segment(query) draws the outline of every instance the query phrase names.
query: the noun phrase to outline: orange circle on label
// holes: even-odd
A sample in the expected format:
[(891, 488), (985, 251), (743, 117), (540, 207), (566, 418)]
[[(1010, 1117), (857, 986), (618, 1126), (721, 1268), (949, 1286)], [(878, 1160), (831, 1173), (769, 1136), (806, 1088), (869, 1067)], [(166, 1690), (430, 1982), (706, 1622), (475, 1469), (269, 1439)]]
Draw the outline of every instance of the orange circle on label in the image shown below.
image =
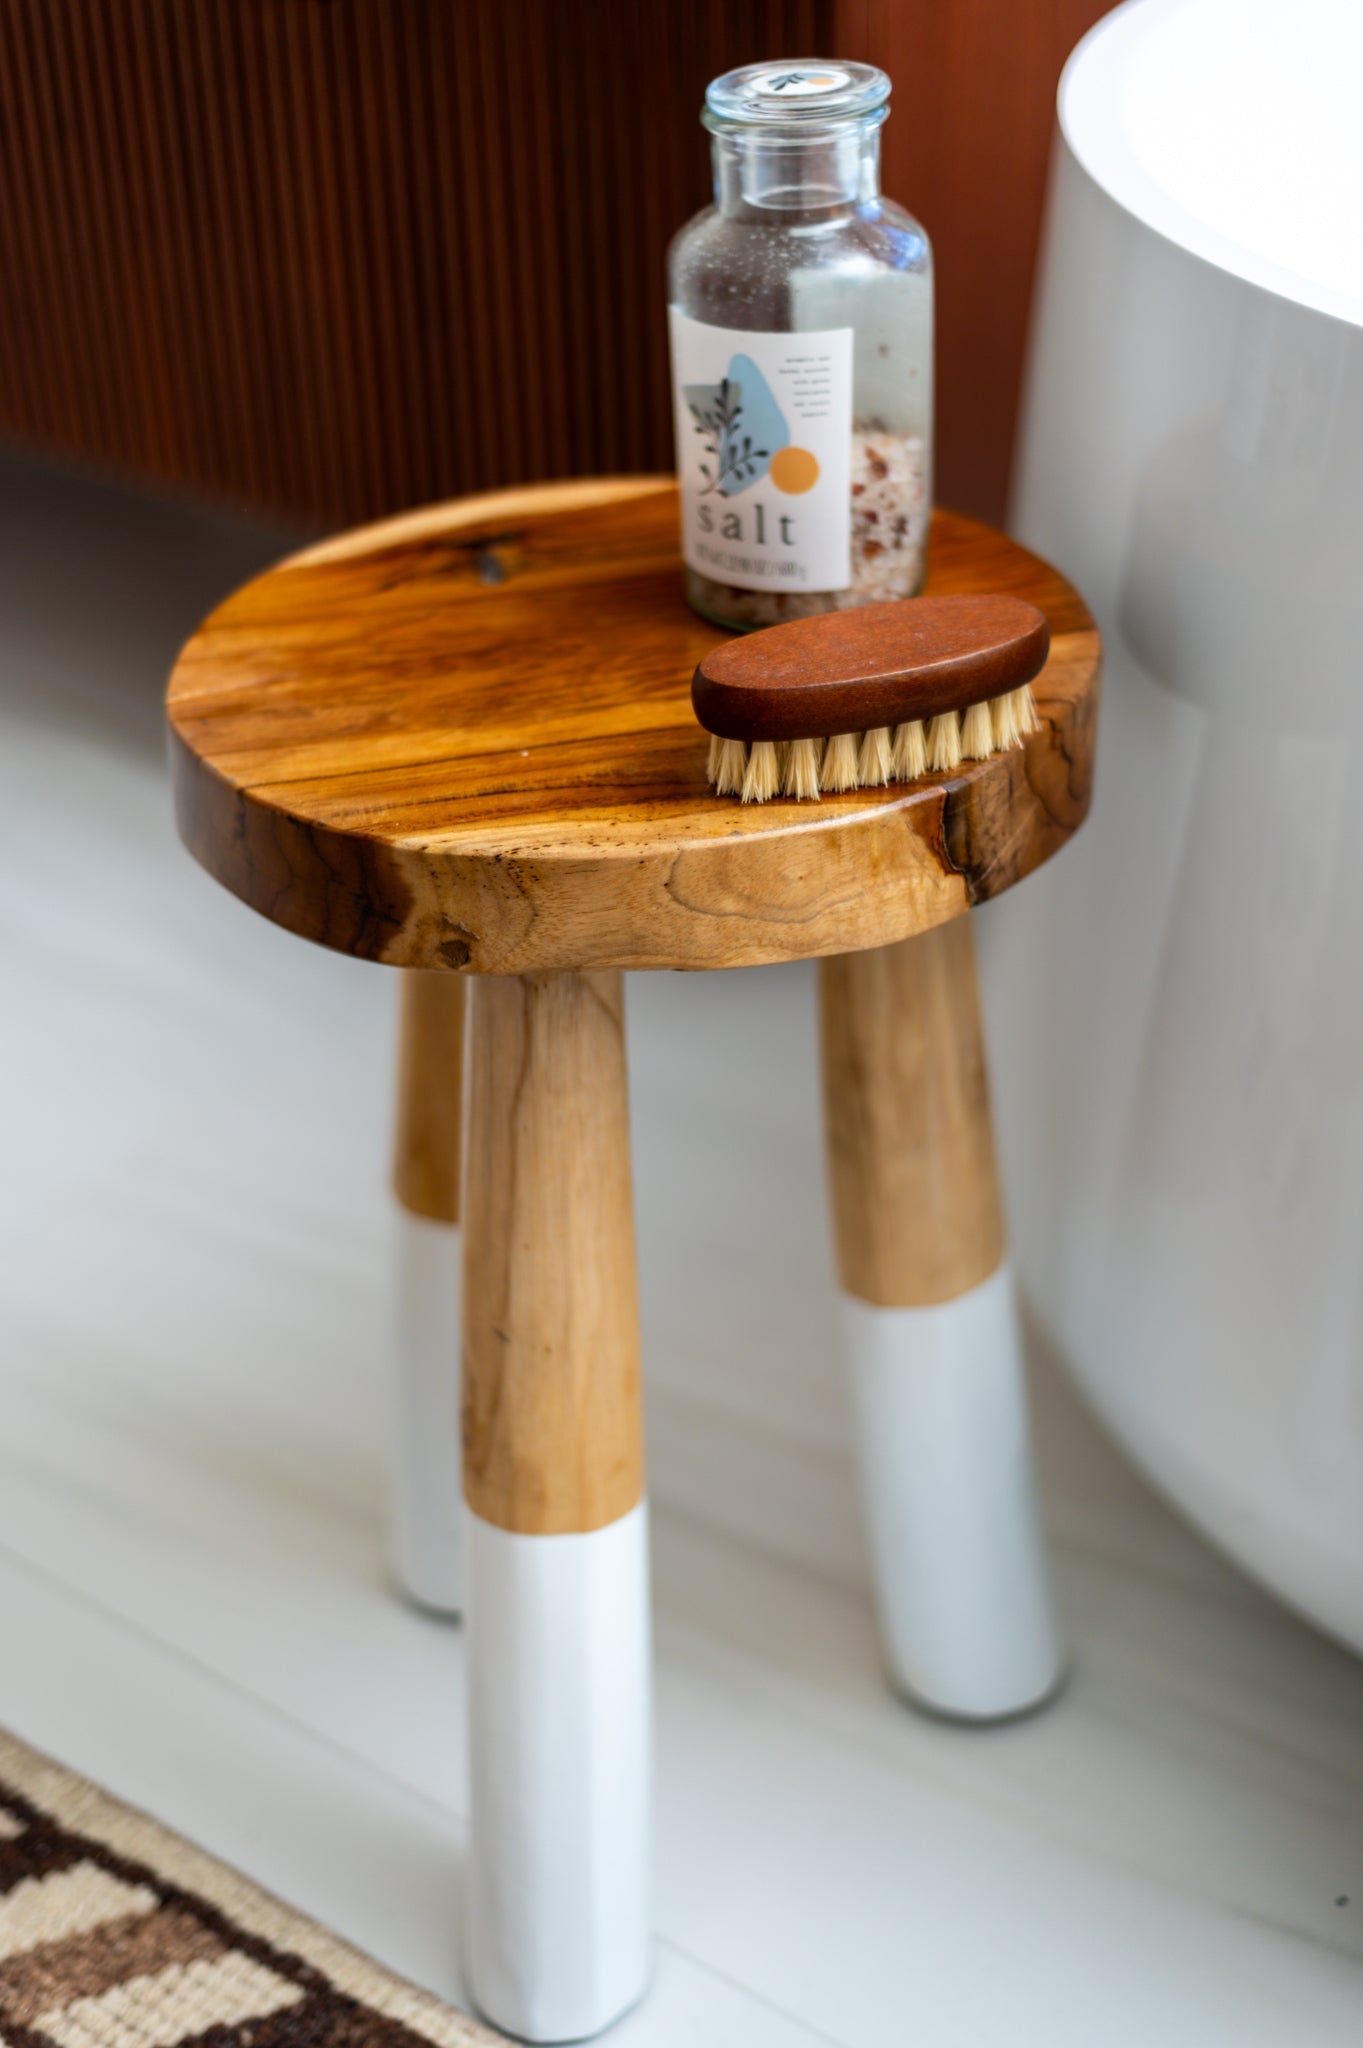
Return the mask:
[(818, 461), (811, 451), (794, 446), (789, 446), (776, 452), (771, 458), (770, 473), (772, 482), (785, 493), (795, 495), (806, 492), (817, 482), (820, 472)]

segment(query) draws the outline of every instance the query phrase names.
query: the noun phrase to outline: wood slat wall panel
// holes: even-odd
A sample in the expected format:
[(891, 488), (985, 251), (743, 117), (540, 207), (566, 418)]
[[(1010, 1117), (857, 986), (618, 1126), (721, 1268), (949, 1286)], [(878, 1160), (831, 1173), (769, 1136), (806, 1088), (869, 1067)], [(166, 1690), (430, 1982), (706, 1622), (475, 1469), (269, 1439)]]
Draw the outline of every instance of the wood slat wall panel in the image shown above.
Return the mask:
[(991, 513), (1001, 500), (1056, 71), (1093, 0), (861, 0), (236, 0), (0, 0), (0, 435), (280, 515), (340, 523), (450, 493), (540, 476), (671, 464), (662, 263), (669, 234), (708, 196), (708, 153), (695, 116), (708, 77), (761, 56), (836, 51), (883, 60), (898, 82), (886, 186), (920, 210), (938, 245), (942, 279), (941, 478), (944, 495)]
[(668, 235), (708, 194), (707, 154), (695, 118), (706, 78), (730, 63), (828, 45), (832, 0), (734, 0), (719, 6), (454, 0), (0, 0), (0, 432), (59, 452), (283, 514), (338, 523), (447, 493), (577, 470), (666, 467), (670, 459), (661, 265)]

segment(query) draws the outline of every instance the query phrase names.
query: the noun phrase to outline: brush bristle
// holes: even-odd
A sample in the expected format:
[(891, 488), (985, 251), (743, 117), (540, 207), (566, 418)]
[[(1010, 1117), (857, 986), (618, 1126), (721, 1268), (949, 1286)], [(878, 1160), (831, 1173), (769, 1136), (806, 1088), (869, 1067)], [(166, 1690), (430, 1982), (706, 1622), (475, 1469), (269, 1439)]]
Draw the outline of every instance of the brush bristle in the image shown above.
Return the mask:
[(995, 751), (1005, 751), (1021, 745), (1027, 735), (1039, 729), (1040, 723), (1030, 685), (1024, 685), (1016, 690), (994, 699), (990, 707)]
[(741, 795), (748, 763), (748, 749), (746, 743), (733, 739), (712, 740), (711, 761), (711, 781), (718, 795)]
[(928, 730), (927, 744), (930, 770), (934, 773), (950, 772), (959, 767), (961, 760), (961, 724), (959, 715), (953, 711), (942, 713), (933, 718)]
[(1016, 747), (1041, 726), (1030, 684), (971, 706), (966, 711), (941, 713), (929, 722), (913, 721), (830, 738), (754, 743), (711, 737), (707, 773), (716, 794), (740, 796), (743, 802), (766, 802), (780, 795), (800, 801), (815, 800), (823, 793), (836, 794), (955, 771), (966, 760), (981, 760)]
[(842, 793), (858, 787), (858, 741), (854, 734), (841, 734), (831, 737), (827, 742), (821, 775), (821, 790), (826, 793)]
[(987, 758), (994, 750), (992, 714), (989, 701), (982, 701), (970, 706), (964, 714), (961, 727), (961, 747), (964, 758), (977, 760)]
[(751, 747), (747, 766), (740, 793), (742, 802), (766, 802), (778, 794), (781, 780), (780, 767), (776, 745), (769, 741), (757, 741)]
[(889, 728), (882, 727), (869, 730), (863, 734), (858, 752), (858, 785), (864, 787), (884, 786), (890, 781), (892, 773), (892, 736)]
[(893, 772), (895, 780), (906, 781), (916, 780), (927, 772), (928, 761), (925, 728), (921, 720), (901, 723), (895, 730), (893, 746)]
[(823, 746), (822, 739), (798, 739), (789, 743), (786, 750), (782, 778), (782, 794), (798, 800), (811, 800), (819, 797)]
[(1041, 729), (1041, 723), (1031, 686), (1027, 683), (1012, 693), (1019, 733), (1024, 737)]
[(1014, 702), (1014, 693), (1008, 693), (990, 701), (990, 709), (994, 749), (1001, 752), (1010, 750), (1020, 744), (1022, 735), (1019, 730)]

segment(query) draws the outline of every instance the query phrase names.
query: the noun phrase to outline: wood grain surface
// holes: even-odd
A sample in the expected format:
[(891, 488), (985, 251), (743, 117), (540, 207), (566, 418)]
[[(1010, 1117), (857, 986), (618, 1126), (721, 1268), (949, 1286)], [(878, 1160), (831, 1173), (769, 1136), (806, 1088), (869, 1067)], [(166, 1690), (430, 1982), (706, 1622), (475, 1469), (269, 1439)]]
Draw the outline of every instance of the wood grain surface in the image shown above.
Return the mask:
[(682, 597), (674, 484), (646, 478), (581, 482), (463, 500), (345, 535), (300, 553), (230, 597), (189, 641), (172, 676), (168, 703), (178, 826), (193, 855), (240, 899), (294, 933), (377, 962), (502, 974), (594, 967), (715, 968), (852, 950), (905, 938), (1006, 889), (1056, 851), (1082, 822), (1089, 804), (1099, 661), (1099, 640), (1083, 601), (1057, 573), (995, 531), (948, 513), (934, 519), (930, 591), (1016, 594), (1041, 608), (1051, 629), (1051, 654), (1034, 687), (1042, 725), (1023, 748), (936, 779), (820, 800), (744, 807), (706, 787), (707, 739), (693, 717), (688, 691), (695, 665), (725, 636), (690, 612)]
[(642, 1419), (622, 980), (618, 973), (480, 978), (470, 1001), (464, 1242), (463, 1428), (465, 1498), (482, 1519), (521, 1534), (555, 1534), (595, 1530), (632, 1510), (643, 1492)]
[(403, 974), (398, 1074), (398, 1097), (394, 1152), (394, 1189), (404, 1207), (431, 1220), (454, 1225), (459, 1221), (465, 982), (451, 974), (414, 970)]
[(968, 916), (907, 942), (825, 960), (821, 968), (821, 1031), (826, 1150), (839, 1276), (846, 1291), (877, 1306), (920, 1306), (951, 1300), (990, 1276), (1004, 1256), (1004, 1229), (997, 1177), (971, 926)]

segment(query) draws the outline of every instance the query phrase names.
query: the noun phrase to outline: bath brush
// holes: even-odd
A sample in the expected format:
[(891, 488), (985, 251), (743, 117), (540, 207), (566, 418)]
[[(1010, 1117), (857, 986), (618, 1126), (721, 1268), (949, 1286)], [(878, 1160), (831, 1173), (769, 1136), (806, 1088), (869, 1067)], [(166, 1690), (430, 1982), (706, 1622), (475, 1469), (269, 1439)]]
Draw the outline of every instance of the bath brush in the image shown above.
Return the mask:
[(953, 772), (961, 765), (1019, 745), (1038, 723), (1030, 685), (1048, 658), (1049, 628), (1043, 613), (1022, 599), (999, 595), (951, 595), (884, 602), (788, 622), (721, 644), (704, 657), (693, 676), (692, 701), (699, 723), (711, 734), (708, 773), (714, 791), (752, 803), (785, 797), (802, 800)]

